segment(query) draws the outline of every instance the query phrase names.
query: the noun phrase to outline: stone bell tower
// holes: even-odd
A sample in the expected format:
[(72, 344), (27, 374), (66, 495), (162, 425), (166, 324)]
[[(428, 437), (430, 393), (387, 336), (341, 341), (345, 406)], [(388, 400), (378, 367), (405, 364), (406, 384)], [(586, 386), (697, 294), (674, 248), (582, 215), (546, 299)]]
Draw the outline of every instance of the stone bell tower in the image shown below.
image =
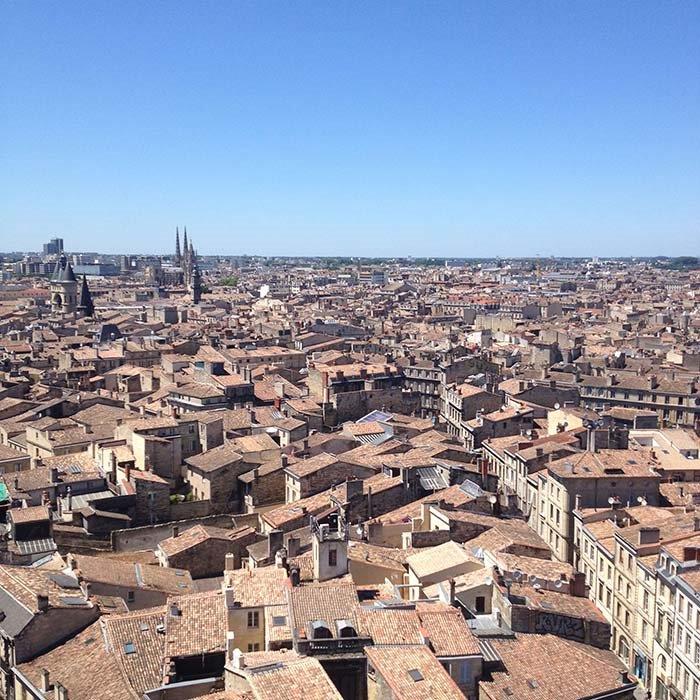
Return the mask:
[(77, 306), (77, 299), (78, 281), (74, 273), (71, 265), (68, 261), (65, 253), (61, 253), (56, 265), (50, 284), (50, 293), (51, 307), (53, 312), (66, 314), (75, 312)]

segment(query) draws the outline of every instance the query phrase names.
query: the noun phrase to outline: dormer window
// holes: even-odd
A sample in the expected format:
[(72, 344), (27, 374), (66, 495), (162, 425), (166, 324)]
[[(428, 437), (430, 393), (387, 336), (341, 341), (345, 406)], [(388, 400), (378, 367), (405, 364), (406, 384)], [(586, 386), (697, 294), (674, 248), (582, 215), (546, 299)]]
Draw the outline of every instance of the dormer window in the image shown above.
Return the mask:
[(357, 633), (351, 621), (347, 620), (337, 620), (336, 623), (339, 638), (345, 638), (358, 637)]
[(312, 632), (312, 637), (314, 640), (327, 639), (332, 639), (333, 636), (330, 629), (328, 625), (325, 621), (321, 620), (315, 620), (310, 623), (311, 628)]

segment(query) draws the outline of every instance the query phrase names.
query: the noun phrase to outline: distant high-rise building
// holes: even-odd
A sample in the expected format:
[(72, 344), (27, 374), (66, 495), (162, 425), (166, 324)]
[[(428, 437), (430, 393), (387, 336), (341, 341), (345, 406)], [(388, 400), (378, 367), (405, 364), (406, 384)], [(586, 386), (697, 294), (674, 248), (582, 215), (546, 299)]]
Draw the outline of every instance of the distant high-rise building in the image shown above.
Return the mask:
[(64, 247), (64, 242), (62, 238), (53, 238), (47, 243), (43, 244), (43, 251), (44, 255), (59, 255), (63, 253)]

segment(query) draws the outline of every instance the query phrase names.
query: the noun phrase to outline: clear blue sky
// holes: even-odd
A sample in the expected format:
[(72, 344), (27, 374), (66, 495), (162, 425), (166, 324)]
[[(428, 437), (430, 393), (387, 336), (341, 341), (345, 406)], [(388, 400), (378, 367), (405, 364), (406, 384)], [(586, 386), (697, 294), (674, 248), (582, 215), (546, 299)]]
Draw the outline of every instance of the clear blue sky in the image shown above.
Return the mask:
[(63, 235), (70, 250), (170, 252), (176, 224), (187, 226), (201, 253), (487, 256), (491, 255), (698, 254), (700, 237), (700, 2), (587, 0), (371, 2), (112, 0), (1, 0), (0, 5), (0, 250), (36, 249), (51, 236)]

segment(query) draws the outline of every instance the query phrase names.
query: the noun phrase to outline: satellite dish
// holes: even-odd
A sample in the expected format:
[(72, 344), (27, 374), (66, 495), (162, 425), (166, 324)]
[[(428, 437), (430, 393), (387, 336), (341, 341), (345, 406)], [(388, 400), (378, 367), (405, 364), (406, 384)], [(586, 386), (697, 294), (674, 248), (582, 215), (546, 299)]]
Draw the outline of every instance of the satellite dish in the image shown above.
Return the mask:
[(554, 409), (557, 410), (560, 408), (560, 404), (558, 402), (554, 404)]

